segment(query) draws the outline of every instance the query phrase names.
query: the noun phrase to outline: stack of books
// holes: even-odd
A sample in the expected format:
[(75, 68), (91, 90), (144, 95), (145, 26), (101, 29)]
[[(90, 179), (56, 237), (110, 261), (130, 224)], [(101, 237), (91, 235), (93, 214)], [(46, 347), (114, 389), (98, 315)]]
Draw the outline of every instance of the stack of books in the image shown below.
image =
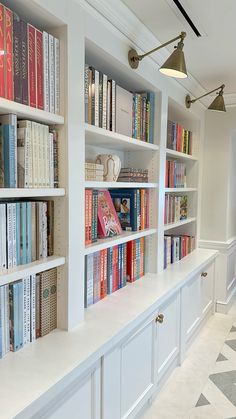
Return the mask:
[(187, 195), (180, 195), (180, 196), (173, 194), (165, 194), (165, 198), (164, 217), (164, 224), (174, 223), (182, 220), (186, 220), (187, 219), (188, 211), (188, 199)]
[(171, 160), (166, 160), (165, 184), (166, 189), (167, 188), (176, 188), (187, 187), (186, 180), (186, 164)]
[(145, 253), (145, 238), (141, 238), (139, 239), (111, 247), (86, 256), (85, 263), (85, 308), (108, 296), (106, 295), (112, 293), (125, 286), (127, 281), (129, 282), (133, 282), (143, 276), (145, 271), (144, 263)]
[(34, 341), (38, 338), (46, 335), (57, 327), (57, 270), (55, 268), (44, 272), (26, 277), (21, 280), (0, 287), (0, 358), (4, 357), (9, 351), (18, 351), (30, 342)]
[(4, 272), (7, 269), (20, 265), (26, 264), (53, 255), (54, 239), (54, 201), (36, 202), (25, 202), (22, 201), (18, 202), (0, 203), (0, 270)]
[(85, 165), (85, 180), (88, 181), (103, 181), (104, 179), (104, 166), (101, 164), (86, 162)]
[(192, 137), (192, 133), (190, 130), (184, 129), (183, 125), (177, 122), (173, 122), (169, 120), (168, 119), (167, 132), (167, 148), (170, 149), (187, 154), (192, 155), (193, 142)]
[(138, 93), (133, 93), (126, 90), (116, 84), (115, 80), (110, 79), (104, 74), (86, 63), (85, 68), (85, 121), (90, 124), (137, 139), (147, 142), (153, 143), (154, 139), (154, 93), (150, 92)]
[(164, 239), (164, 269), (169, 265), (178, 261), (189, 254), (190, 253), (195, 249), (195, 237), (193, 236), (186, 235), (183, 235), (179, 236), (165, 236)]
[(136, 231), (143, 230), (149, 227), (149, 191), (146, 189), (139, 189), (134, 188), (130, 189), (114, 189), (110, 190), (110, 192), (122, 229), (126, 231)]
[(58, 177), (58, 134), (55, 129), (51, 129), (46, 125), (27, 120), (17, 121), (16, 115), (11, 114), (0, 116), (0, 187), (9, 188), (53, 188), (58, 187), (59, 182)]
[(0, 97), (1, 97), (53, 113), (59, 113), (60, 91), (60, 43), (58, 39), (44, 31), (43, 32), (21, 19), (18, 15), (8, 8), (0, 4), (0, 13), (1, 17), (0, 24), (0, 46), (2, 52), (0, 56)]
[(128, 168), (121, 168), (120, 175), (119, 173), (118, 181), (123, 182), (138, 182), (147, 183), (148, 181), (148, 169), (144, 169)]

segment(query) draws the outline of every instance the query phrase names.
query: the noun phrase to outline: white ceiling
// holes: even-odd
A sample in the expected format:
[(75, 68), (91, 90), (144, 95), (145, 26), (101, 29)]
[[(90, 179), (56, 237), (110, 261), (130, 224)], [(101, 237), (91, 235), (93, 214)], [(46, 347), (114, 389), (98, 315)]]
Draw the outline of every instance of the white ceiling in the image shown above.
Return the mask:
[[(179, 12), (172, 0), (122, 0), (138, 18), (156, 37), (162, 43), (176, 36), (183, 30), (187, 32), (187, 36), (184, 49), (187, 69), (202, 87), (207, 91), (211, 90), (224, 83), (226, 86), (225, 93), (236, 93), (236, 0), (179, 0), (202, 35), (199, 39)], [(167, 47), (173, 52), (174, 43)]]

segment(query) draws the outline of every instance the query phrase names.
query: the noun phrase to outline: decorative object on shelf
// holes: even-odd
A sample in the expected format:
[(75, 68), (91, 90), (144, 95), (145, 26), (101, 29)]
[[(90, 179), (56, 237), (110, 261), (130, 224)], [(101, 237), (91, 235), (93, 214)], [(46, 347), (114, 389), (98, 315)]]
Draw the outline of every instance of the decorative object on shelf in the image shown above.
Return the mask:
[(218, 90), (219, 90), (216, 97), (213, 101), (209, 106), (208, 109), (211, 110), (223, 112), (226, 112), (226, 110), (223, 95), (225, 86), (223, 83), (222, 85), (203, 95), (195, 99), (190, 99), (192, 98), (188, 95), (186, 96), (185, 103), (187, 108), (190, 108), (192, 103), (194, 103), (198, 100)]
[(104, 179), (104, 167), (102, 164), (98, 164), (90, 162), (86, 162), (85, 165), (85, 180), (88, 181), (103, 181)]
[(135, 49), (131, 49), (128, 54), (128, 58), (129, 64), (132, 69), (137, 69), (139, 65), (139, 61), (140, 61), (147, 56), (177, 40), (180, 39), (179, 43), (175, 46), (175, 50), (160, 68), (159, 71), (163, 74), (171, 77), (182, 78), (187, 78), (187, 73), (184, 55), (183, 50), (184, 45), (183, 41), (186, 36), (186, 32), (181, 32), (181, 34), (174, 38), (144, 54), (139, 55)]
[(121, 163), (120, 159), (117, 155), (105, 154), (101, 154), (96, 157), (96, 159), (95, 163), (102, 164), (104, 167), (104, 181), (117, 181), (121, 168)]

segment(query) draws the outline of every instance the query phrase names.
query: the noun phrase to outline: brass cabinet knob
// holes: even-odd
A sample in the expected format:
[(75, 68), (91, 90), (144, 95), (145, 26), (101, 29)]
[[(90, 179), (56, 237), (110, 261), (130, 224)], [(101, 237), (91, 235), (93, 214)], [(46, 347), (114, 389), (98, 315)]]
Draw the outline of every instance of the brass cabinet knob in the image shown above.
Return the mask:
[(155, 321), (161, 323), (163, 323), (164, 319), (164, 315), (163, 314), (159, 314), (156, 318)]
[(209, 274), (206, 272), (202, 272), (201, 275), (203, 277), (205, 277)]

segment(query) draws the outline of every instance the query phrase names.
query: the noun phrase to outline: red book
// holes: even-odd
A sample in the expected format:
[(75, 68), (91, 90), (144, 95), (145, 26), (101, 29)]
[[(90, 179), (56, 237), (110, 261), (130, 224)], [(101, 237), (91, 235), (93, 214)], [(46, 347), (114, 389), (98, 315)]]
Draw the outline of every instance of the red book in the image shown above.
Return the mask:
[(101, 292), (101, 298), (103, 298), (107, 296), (107, 253), (108, 249), (103, 249), (104, 254), (103, 255), (103, 286)]
[(0, 97), (5, 97), (4, 80), (4, 6), (0, 4)]
[(115, 236), (122, 233), (122, 229), (115, 209), (110, 194), (107, 190), (100, 190), (98, 193), (98, 233), (99, 237), (110, 237)]
[(14, 100), (14, 96), (13, 75), (13, 14), (11, 10), (5, 7), (4, 8), (4, 12), (5, 34), (5, 98), (9, 100)]
[(141, 214), (141, 218), (140, 216), (141, 220), (141, 230), (144, 230), (145, 228), (145, 193), (146, 193), (145, 189), (141, 189), (140, 192), (140, 200)]
[(43, 85), (44, 87), (43, 78), (43, 33), (40, 31), (36, 29), (36, 87), (37, 85), (36, 92), (36, 100), (37, 108), (41, 109), (42, 111), (44, 108), (44, 98)]
[(127, 281), (129, 282), (133, 282), (135, 281), (134, 264), (135, 243), (134, 239), (133, 241), (129, 241), (127, 244)]
[(28, 81), (29, 101), (29, 105), (33, 107), (36, 107), (36, 63), (35, 42), (35, 36), (36, 30), (32, 25), (28, 24), (27, 23), (28, 43)]
[(149, 191), (150, 190), (146, 189), (145, 198), (145, 228), (149, 228)]
[(165, 175), (165, 187), (168, 188), (168, 184), (169, 170), (169, 162), (170, 161), (166, 160)]
[(105, 297), (104, 288), (104, 250), (106, 251), (106, 249), (104, 249), (102, 250), (100, 252), (100, 299), (103, 299)]
[(117, 290), (116, 286), (117, 282), (116, 273), (116, 250), (118, 250), (118, 245), (117, 245), (113, 247), (112, 258), (112, 292), (115, 292)]

